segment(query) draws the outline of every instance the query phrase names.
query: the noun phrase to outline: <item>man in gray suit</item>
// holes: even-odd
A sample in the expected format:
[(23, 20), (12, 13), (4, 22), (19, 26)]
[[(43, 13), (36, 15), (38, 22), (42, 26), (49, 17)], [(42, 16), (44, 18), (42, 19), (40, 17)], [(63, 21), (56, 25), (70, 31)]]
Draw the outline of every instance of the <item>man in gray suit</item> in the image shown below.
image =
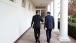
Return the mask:
[(50, 15), (50, 12), (47, 12), (47, 16), (45, 18), (44, 30), (46, 27), (46, 30), (47, 42), (50, 43), (51, 36), (51, 32), (53, 28), (54, 30), (54, 17)]

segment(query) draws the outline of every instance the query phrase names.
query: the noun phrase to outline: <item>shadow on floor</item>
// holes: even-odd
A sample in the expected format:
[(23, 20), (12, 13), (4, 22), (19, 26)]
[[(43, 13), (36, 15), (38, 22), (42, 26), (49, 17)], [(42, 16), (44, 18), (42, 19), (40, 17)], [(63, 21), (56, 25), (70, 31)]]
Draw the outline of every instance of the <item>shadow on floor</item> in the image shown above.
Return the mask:
[[(29, 30), (22, 35), (22, 37), (18, 38), (20, 39), (15, 42), (16, 43), (35, 43), (34, 32), (34, 31), (31, 27)], [(76, 40), (75, 40), (70, 37), (71, 41), (72, 42), (60, 42), (57, 37), (59, 36), (59, 32), (52, 32), (52, 36), (51, 41), (50, 43), (76, 43)], [(45, 26), (41, 25), (41, 32), (40, 39), (41, 43), (47, 43), (46, 40), (46, 33), (43, 27)]]

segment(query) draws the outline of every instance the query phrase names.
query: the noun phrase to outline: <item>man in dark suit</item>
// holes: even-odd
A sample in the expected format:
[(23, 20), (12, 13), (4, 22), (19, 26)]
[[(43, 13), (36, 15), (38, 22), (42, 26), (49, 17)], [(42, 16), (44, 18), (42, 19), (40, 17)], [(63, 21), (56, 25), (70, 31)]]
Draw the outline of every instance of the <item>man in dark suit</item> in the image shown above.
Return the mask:
[(51, 36), (51, 32), (53, 28), (54, 30), (54, 17), (50, 15), (50, 12), (47, 12), (47, 16), (45, 18), (44, 30), (46, 27), (46, 30), (47, 42), (50, 43)]
[(36, 42), (36, 43), (39, 42), (40, 43), (39, 36), (40, 38), (40, 21), (43, 22), (43, 20), (40, 15), (40, 12), (36, 12), (36, 15), (33, 16), (31, 26), (33, 26), (34, 30), (34, 34)]

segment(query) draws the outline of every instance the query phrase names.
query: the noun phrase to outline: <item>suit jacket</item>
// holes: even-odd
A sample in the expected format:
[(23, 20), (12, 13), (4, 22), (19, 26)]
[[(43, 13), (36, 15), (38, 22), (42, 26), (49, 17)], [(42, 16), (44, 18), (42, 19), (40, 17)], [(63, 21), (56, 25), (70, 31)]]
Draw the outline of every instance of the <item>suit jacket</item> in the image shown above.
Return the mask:
[(32, 19), (31, 27), (32, 26), (34, 27), (32, 28), (39, 27), (40, 27), (40, 21), (43, 22), (43, 20), (40, 15), (34, 15)]
[(45, 22), (44, 29), (46, 27), (48, 29), (53, 29), (54, 27), (54, 17), (49, 15), (45, 17)]

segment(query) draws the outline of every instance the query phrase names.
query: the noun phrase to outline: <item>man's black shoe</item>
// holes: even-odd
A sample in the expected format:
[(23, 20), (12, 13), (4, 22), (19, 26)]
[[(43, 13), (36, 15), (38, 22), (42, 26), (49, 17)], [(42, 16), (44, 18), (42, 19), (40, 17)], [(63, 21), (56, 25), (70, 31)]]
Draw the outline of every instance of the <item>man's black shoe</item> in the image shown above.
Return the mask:
[(40, 43), (40, 40), (37, 41)]

